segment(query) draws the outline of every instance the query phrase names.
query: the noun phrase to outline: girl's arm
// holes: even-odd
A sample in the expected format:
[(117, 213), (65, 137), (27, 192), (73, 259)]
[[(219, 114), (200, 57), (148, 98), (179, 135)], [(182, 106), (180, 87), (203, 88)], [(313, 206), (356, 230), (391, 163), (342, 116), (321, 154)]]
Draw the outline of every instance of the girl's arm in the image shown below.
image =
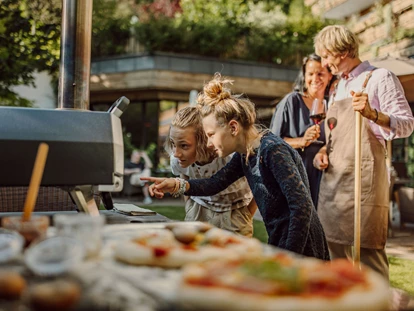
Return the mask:
[[(189, 176), (186, 175), (181, 173), (180, 176), (180, 178), (187, 180), (189, 180)], [(184, 197), (184, 201), (187, 202), (187, 199), (188, 201), (190, 197), (185, 195)]]
[(185, 194), (195, 196), (211, 196), (216, 194), (225, 189), (229, 186), (234, 182), (244, 176), (244, 172), (241, 163), (242, 159), (239, 153), (235, 153), (230, 161), (221, 169), (215, 174), (209, 178), (203, 179), (192, 179), (188, 181), (189, 185)]
[[(233, 157), (231, 161), (214, 175), (209, 178), (203, 179), (192, 179), (185, 182), (185, 195), (192, 196), (208, 196), (213, 195), (225, 189), (235, 181), (244, 176), (244, 173), (241, 164), (241, 157), (237, 152)], [(142, 177), (141, 180), (146, 180), (154, 183), (149, 186), (150, 195), (161, 199), (165, 193), (173, 193), (176, 188), (177, 180), (174, 178), (166, 178)]]

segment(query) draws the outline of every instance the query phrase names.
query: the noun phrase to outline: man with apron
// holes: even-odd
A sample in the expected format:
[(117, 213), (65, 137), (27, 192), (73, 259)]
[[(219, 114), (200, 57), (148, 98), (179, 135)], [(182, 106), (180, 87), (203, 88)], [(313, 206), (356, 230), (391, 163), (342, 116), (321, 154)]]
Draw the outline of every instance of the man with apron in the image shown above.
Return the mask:
[(324, 171), (320, 187), (318, 213), (326, 234), (331, 258), (345, 258), (352, 259), (352, 246), (354, 242), (354, 191), (355, 135), (355, 111), (360, 112), (363, 117), (362, 127), (361, 198), (361, 242), (360, 259), (363, 264), (367, 265), (388, 279), (388, 262), (385, 251), (388, 221), (389, 195), (389, 185), (386, 164), (385, 140), (410, 136), (414, 128), (414, 119), (402, 87), (395, 75), (383, 68), (376, 68), (360, 60), (358, 54), (358, 38), (344, 26), (333, 25), (325, 27), (315, 38), (316, 53), (322, 57), (322, 64), (330, 68), (332, 75), (340, 74), (342, 78), (338, 84), (330, 103), (325, 122), (326, 144), (314, 157), (314, 167)]

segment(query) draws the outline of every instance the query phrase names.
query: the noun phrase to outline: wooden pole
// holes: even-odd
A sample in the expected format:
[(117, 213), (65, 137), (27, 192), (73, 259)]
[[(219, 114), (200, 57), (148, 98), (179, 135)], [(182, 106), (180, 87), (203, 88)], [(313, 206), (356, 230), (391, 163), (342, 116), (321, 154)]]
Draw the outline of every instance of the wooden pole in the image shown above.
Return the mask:
[(354, 208), (354, 238), (353, 261), (353, 265), (360, 267), (360, 246), (361, 224), (361, 154), (362, 121), (362, 115), (356, 111), (355, 114), (355, 169)]
[(33, 169), (26, 198), (23, 211), (22, 220), (25, 221), (29, 221), (37, 199), (39, 188), (42, 178), (47, 157), (49, 148), (48, 144), (44, 143), (41, 143), (38, 148), (38, 149)]

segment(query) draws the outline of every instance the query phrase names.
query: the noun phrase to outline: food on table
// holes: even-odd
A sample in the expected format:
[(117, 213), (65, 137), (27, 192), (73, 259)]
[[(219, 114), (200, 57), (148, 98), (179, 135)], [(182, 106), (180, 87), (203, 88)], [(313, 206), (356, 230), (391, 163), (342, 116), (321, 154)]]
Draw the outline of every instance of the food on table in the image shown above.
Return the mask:
[(56, 310), (63, 311), (72, 309), (78, 302), (80, 298), (81, 292), (80, 286), (73, 281), (61, 280), (56, 280), (58, 281), (53, 281), (35, 285), (30, 289), (29, 298), (30, 304), (35, 310), (48, 311)]
[(163, 229), (138, 232), (135, 237), (129, 240), (118, 242), (115, 248), (115, 257), (119, 260), (130, 264), (141, 265), (146, 265), (176, 268), (190, 262), (199, 262), (211, 259), (222, 258), (239, 258), (260, 256), (262, 252), (262, 246), (259, 240), (242, 237), (221, 229), (213, 228), (205, 232), (200, 232), (197, 227), (185, 226), (180, 227), (176, 227), (171, 230)]
[(85, 252), (83, 245), (79, 240), (71, 237), (63, 236), (54, 236), (32, 245), (26, 250), (24, 258), (27, 266), (33, 273), (39, 276), (58, 276), (71, 270), (83, 260)]
[(1, 228), (0, 229), (0, 263), (8, 263), (6, 262), (16, 259), (20, 255), (23, 248), (24, 239), (18, 232)]
[(328, 262), (307, 258), (296, 259), (284, 254), (280, 254), (268, 257), (234, 260), (218, 260), (187, 265), (183, 270), (182, 280), (176, 300), (197, 310), (264, 310), (331, 311), (371, 311), (388, 310), (389, 290), (387, 282), (378, 274), (364, 267), (360, 270), (354, 267), (351, 262), (341, 259)]
[(203, 233), (213, 228), (214, 226), (206, 222), (202, 222), (192, 223), (191, 224), (179, 222), (180, 223), (170, 223), (165, 225), (165, 228), (171, 230), (175, 229), (176, 228), (181, 228), (185, 227), (186, 228), (190, 228), (198, 232), (202, 232)]
[(0, 298), (10, 300), (19, 298), (26, 287), (26, 281), (19, 273), (11, 271), (0, 271)]
[(47, 230), (49, 226), (50, 221), (48, 216), (32, 215), (28, 221), (23, 221), (21, 216), (11, 216), (2, 218), (2, 227), (19, 232), (25, 239), (25, 247), (29, 246), (33, 240), (46, 236)]

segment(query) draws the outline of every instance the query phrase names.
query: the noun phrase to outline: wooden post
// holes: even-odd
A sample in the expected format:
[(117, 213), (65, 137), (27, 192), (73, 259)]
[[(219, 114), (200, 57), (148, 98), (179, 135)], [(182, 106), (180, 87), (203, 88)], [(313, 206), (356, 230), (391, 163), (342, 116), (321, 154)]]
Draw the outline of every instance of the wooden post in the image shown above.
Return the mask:
[(353, 263), (359, 267), (360, 267), (360, 247), (361, 225), (361, 154), (362, 119), (362, 115), (356, 111), (355, 114), (355, 172), (354, 205), (354, 238), (353, 259)]

